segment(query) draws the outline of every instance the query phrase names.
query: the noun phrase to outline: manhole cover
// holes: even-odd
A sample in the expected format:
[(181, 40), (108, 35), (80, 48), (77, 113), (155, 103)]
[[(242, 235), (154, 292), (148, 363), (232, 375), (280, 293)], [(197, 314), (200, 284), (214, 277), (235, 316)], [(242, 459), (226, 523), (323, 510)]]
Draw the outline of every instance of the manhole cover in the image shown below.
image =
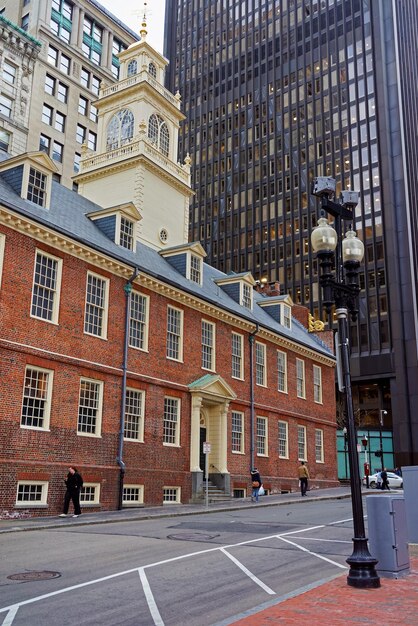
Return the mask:
[(8, 576), (7, 578), (11, 580), (22, 581), (26, 582), (40, 580), (48, 580), (60, 577), (62, 575), (58, 572), (50, 571), (31, 571), (29, 572), (19, 573)]
[(219, 534), (214, 534), (192, 533), (181, 533), (177, 534), (169, 535), (168, 539), (182, 540), (187, 541), (205, 541), (213, 539), (216, 537), (219, 537)]

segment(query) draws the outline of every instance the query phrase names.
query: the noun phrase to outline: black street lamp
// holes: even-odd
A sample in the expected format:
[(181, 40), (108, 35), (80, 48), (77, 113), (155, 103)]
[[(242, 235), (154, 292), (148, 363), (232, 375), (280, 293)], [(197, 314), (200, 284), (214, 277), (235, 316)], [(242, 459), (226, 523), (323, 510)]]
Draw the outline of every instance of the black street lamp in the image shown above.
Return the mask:
[[(364, 245), (357, 237), (352, 228), (354, 221), (354, 209), (358, 202), (358, 193), (350, 191), (342, 191), (340, 204), (331, 200), (335, 193), (336, 181), (328, 177), (319, 177), (314, 179), (311, 193), (321, 199), (322, 216), (311, 233), (311, 243), (319, 261), (320, 273), (319, 280), (323, 296), (323, 304), (328, 314), (331, 327), (331, 308), (335, 304), (335, 312), (338, 322), (338, 357), (341, 373), (341, 390), (345, 395), (351, 492), (354, 533), (352, 555), (346, 560), (350, 567), (347, 579), (348, 585), (359, 588), (380, 588), (380, 580), (375, 567), (378, 561), (369, 553), (365, 531), (359, 463), (357, 452), (357, 438), (355, 424), (351, 381), (348, 330), (348, 313), (354, 322), (357, 317), (357, 302), (360, 289), (358, 282), (358, 270), (364, 255)], [(341, 240), (342, 226), (347, 221), (350, 225), (345, 237)], [(336, 230), (329, 224), (325, 214), (333, 215)]]

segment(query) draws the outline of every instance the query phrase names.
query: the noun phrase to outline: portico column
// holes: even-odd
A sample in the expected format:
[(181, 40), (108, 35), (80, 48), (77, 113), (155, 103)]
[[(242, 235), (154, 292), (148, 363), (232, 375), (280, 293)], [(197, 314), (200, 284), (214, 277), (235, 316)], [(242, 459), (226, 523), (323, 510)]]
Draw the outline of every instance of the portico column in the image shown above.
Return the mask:
[(193, 472), (201, 471), (200, 464), (200, 415), (202, 403), (202, 396), (192, 395), (191, 418), (190, 447), (190, 471)]
[(220, 433), (219, 450), (220, 472), (223, 474), (228, 473), (227, 450), (227, 417), (229, 405), (229, 402), (225, 402), (222, 407), (220, 413)]

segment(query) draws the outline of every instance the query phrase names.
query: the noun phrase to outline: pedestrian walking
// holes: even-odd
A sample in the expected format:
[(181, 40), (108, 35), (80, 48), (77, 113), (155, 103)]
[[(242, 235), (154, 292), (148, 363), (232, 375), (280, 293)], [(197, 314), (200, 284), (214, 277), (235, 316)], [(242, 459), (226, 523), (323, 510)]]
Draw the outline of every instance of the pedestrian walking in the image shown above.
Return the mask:
[(80, 491), (83, 484), (83, 479), (76, 467), (70, 465), (68, 474), (65, 480), (66, 490), (64, 501), (64, 506), (63, 513), (59, 516), (63, 517), (67, 516), (69, 508), (70, 501), (73, 501), (74, 511), (73, 517), (77, 517), (81, 515), (80, 500)]
[(259, 490), (262, 483), (261, 478), (259, 472), (257, 468), (253, 468), (251, 471), (252, 490), (252, 494), (251, 501), (255, 501), (256, 503), (258, 502), (259, 494)]
[(384, 469), (381, 473), (382, 484), (381, 489), (383, 490), (388, 489), (386, 490), (390, 490), (387, 473), (387, 469), (385, 467)]
[(301, 492), (301, 496), (307, 496), (308, 480), (310, 478), (308, 470), (304, 462), (302, 460), (301, 464), (298, 469), (298, 475), (300, 483)]
[(377, 471), (376, 478), (376, 487), (377, 489), (381, 489), (382, 487), (382, 473), (381, 471)]

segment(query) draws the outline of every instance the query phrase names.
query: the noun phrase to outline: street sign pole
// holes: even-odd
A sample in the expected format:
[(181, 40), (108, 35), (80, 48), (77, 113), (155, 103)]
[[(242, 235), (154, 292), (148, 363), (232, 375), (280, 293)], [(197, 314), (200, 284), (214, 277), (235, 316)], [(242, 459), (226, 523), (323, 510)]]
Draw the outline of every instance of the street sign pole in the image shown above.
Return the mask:
[(208, 442), (204, 442), (203, 445), (203, 452), (205, 455), (205, 465), (206, 487), (206, 495), (205, 499), (206, 503), (206, 508), (208, 508), (208, 472), (209, 466), (208, 462), (209, 458), (209, 454), (211, 450), (211, 444)]

